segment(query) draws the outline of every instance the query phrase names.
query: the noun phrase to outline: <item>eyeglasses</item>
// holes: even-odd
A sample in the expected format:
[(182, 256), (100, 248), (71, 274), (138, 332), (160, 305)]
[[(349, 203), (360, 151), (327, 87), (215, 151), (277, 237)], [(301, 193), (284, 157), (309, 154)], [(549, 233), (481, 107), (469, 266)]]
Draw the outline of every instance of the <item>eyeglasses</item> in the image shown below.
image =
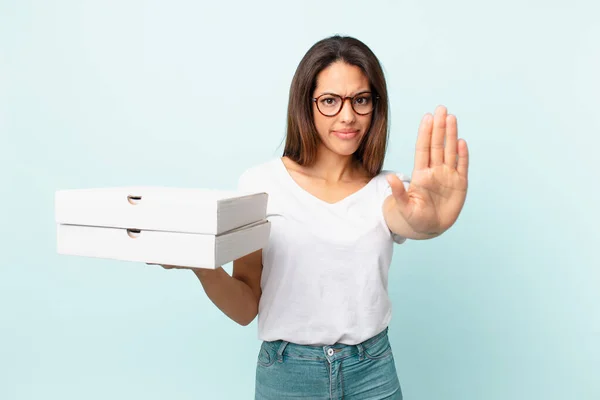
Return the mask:
[(335, 94), (328, 93), (312, 99), (312, 101), (316, 103), (317, 108), (320, 113), (325, 116), (332, 117), (338, 114), (342, 109), (347, 98), (351, 100), (350, 104), (355, 113), (359, 115), (367, 115), (373, 112), (376, 100), (379, 99), (379, 96), (375, 96), (370, 92), (363, 92), (352, 96), (343, 97)]

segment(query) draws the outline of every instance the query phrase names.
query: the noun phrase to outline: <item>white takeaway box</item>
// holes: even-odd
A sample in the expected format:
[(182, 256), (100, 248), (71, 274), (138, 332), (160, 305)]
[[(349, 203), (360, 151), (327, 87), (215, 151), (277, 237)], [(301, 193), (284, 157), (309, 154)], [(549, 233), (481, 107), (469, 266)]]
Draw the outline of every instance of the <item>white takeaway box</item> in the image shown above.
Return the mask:
[(266, 209), (268, 198), (267, 193), (244, 193), (232, 191), (159, 187), (119, 187), (111, 188), (61, 190), (55, 194), (55, 218), (57, 226), (57, 250), (59, 254), (94, 257), (197, 268), (214, 268), (227, 263), (266, 246), (270, 232), (270, 223), (266, 219)]

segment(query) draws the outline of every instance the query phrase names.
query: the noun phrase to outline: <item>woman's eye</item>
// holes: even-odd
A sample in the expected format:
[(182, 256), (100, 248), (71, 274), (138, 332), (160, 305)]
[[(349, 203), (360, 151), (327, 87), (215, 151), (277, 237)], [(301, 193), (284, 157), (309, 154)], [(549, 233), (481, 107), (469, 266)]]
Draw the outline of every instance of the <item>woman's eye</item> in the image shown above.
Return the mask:
[(355, 100), (356, 104), (361, 105), (365, 105), (369, 104), (370, 100), (370, 97), (368, 96), (362, 96), (364, 97), (360, 97)]
[(337, 99), (333, 97), (329, 97), (325, 98), (322, 98), (321, 100), (321, 104), (323, 104), (325, 106), (333, 106), (337, 104)]

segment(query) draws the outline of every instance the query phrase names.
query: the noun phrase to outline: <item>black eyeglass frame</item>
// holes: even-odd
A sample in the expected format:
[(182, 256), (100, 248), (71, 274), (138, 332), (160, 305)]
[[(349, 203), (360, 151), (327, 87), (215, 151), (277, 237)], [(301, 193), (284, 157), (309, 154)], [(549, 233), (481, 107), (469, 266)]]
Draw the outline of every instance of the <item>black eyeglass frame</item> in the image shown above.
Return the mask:
[[(343, 97), (339, 95), (331, 93), (325, 93), (319, 96), (311, 99), (316, 103), (317, 110), (324, 116), (329, 117), (333, 117), (339, 114), (342, 110), (344, 106), (347, 99), (351, 100), (350, 104), (353, 111), (357, 114), (362, 116), (371, 114), (375, 109), (377, 101), (380, 97), (377, 95), (372, 96), (373, 106), (372, 110), (366, 113), (361, 113), (357, 112), (355, 108), (353, 103), (354, 99), (362, 95), (369, 94), (373, 95), (373, 93), (369, 91), (365, 91), (357, 94), (353, 96), (347, 96)], [(321, 111), (318, 105), (317, 101), (324, 96), (332, 96), (341, 99), (341, 105), (339, 109), (335, 114), (331, 115), (326, 114)]]

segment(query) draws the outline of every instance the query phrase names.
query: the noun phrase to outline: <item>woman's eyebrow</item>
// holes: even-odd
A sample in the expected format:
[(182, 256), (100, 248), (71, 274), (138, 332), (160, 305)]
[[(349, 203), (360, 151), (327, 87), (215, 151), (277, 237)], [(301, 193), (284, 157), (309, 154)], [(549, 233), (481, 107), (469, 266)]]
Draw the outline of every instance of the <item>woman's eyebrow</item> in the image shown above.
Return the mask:
[[(316, 95), (315, 97), (317, 97), (328, 94), (331, 95), (336, 95), (341, 97), (341, 95), (335, 92), (331, 91), (323, 91)], [(362, 89), (360, 90), (356, 91), (352, 94), (348, 96), (352, 97), (363, 93), (370, 92), (372, 91), (370, 89)]]

